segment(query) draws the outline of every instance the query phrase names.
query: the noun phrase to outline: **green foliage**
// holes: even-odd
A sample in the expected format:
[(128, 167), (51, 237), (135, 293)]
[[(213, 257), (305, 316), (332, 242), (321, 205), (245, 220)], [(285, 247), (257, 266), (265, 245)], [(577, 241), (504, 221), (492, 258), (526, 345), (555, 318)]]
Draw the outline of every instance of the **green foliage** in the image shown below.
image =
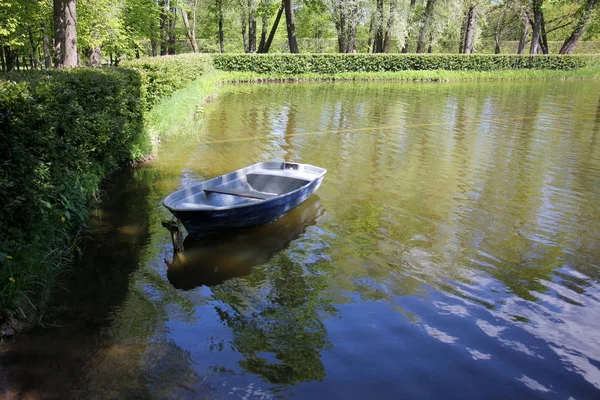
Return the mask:
[(19, 309), (24, 297), (32, 304), (42, 304), (59, 272), (68, 261), (79, 229), (87, 218), (88, 200), (98, 189), (99, 183), (107, 171), (151, 153), (157, 129), (144, 129), (145, 119), (158, 124), (147, 116), (146, 110), (178, 89), (188, 86), (191, 82), (212, 68), (211, 57), (198, 55), (141, 59), (127, 64), (127, 68), (95, 69), (80, 69), (46, 72), (30, 72), (5, 75), (0, 82), (0, 156), (3, 165), (0, 174), (0, 312), (7, 313)]
[(351, 72), (388, 72), (414, 70), (486, 71), (516, 69), (553, 69), (566, 70), (584, 67), (597, 60), (597, 57), (583, 56), (534, 56), (498, 55), (403, 54), (302, 54), (298, 55), (286, 54), (268, 55), (250, 54), (220, 54), (213, 56), (215, 68), (226, 71), (243, 71), (270, 74), (290, 75), (311, 73), (328, 74)]
[[(140, 76), (133, 71), (121, 69), (97, 70), (77, 69), (50, 73), (32, 73), (9, 75), (0, 84), (0, 155), (3, 165), (0, 175), (0, 252), (12, 255), (14, 264), (21, 266), (12, 271), (11, 276), (23, 286), (23, 291), (35, 291), (33, 280), (43, 279), (46, 271), (40, 270), (33, 275), (26, 265), (49, 269), (58, 261), (48, 254), (60, 254), (54, 250), (67, 244), (87, 217), (87, 201), (96, 190), (105, 172), (131, 159), (133, 149), (141, 139), (143, 130), (143, 110), (140, 95)], [(0, 308), (4, 310), (14, 304), (15, 298), (6, 299), (0, 296)], [(0, 283), (0, 293), (8, 282), (3, 279)]]
[(123, 66), (140, 74), (145, 105), (146, 109), (150, 109), (155, 105), (157, 101), (172, 94), (174, 91), (185, 87), (192, 81), (198, 78), (212, 69), (212, 60), (209, 55), (193, 54), (183, 54), (185, 55), (149, 58), (145, 58), (128, 62)]

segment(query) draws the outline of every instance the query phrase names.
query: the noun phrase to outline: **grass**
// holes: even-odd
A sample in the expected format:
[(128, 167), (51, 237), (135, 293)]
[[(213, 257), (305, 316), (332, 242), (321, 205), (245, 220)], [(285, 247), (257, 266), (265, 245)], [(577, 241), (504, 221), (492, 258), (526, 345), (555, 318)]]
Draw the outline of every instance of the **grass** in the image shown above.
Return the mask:
[(540, 80), (573, 80), (600, 79), (600, 66), (595, 66), (573, 70), (529, 70), (525, 69), (515, 70), (481, 71), (413, 70), (394, 72), (348, 72), (332, 74), (317, 74), (313, 73), (296, 75), (283, 75), (261, 74), (250, 72), (228, 72), (221, 77), (221, 83), (254, 83), (287, 82), (336, 81), (393, 81), (416, 82), (447, 82), (470, 81), (517, 81)]
[(190, 120), (201, 118), (203, 103), (218, 93), (219, 83), (222, 82), (224, 73), (220, 72), (208, 72), (200, 78), (195, 80), (187, 87), (174, 92), (172, 96), (161, 101), (153, 107), (146, 117), (146, 132), (151, 139), (153, 144), (153, 152), (157, 151), (159, 143), (163, 140), (174, 135), (180, 135), (186, 131), (186, 125), (190, 123)]

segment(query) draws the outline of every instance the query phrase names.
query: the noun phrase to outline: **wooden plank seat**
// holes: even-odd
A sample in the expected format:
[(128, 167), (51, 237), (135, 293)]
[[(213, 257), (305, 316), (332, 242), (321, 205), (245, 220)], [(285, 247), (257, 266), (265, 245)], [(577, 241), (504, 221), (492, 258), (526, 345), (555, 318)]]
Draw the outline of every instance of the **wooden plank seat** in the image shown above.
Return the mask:
[(222, 194), (243, 197), (251, 198), (255, 199), (264, 200), (278, 196), (275, 194), (270, 194), (258, 192), (251, 192), (231, 189), (221, 188), (208, 188), (203, 191), (208, 194), (211, 193)]

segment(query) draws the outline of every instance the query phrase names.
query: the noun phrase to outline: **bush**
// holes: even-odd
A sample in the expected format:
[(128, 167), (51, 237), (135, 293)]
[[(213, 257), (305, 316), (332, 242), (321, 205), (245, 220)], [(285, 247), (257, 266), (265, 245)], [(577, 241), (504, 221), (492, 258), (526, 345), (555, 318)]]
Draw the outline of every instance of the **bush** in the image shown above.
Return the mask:
[(29, 298), (31, 303), (42, 304), (65, 261), (70, 245), (87, 216), (88, 200), (98, 189), (99, 183), (107, 171), (146, 155), (153, 150), (149, 130), (144, 129), (145, 111), (178, 89), (182, 88), (212, 68), (212, 59), (206, 55), (182, 55), (132, 61), (124, 64), (124, 68), (96, 69), (81, 68), (61, 71), (16, 73), (3, 76), (0, 82), (0, 207), (0, 313), (11, 312), (18, 308), (24, 298)]
[(409, 70), (461, 70), (482, 71), (516, 69), (557, 69), (566, 70), (584, 67), (593, 62), (597, 62), (598, 58), (591, 56), (561, 56), (557, 55), (545, 56), (493, 55), (410, 54), (255, 54), (221, 54), (213, 56), (215, 68), (226, 71), (245, 71), (265, 74), (288, 75), (294, 75), (310, 73), (329, 74), (348, 72), (389, 72)]
[(123, 66), (139, 73), (141, 77), (142, 89), (142, 95), (144, 99), (146, 109), (149, 110), (160, 100), (170, 95), (175, 91), (185, 87), (192, 81), (200, 77), (208, 71), (212, 69), (212, 60), (209, 55), (197, 54), (183, 54), (185, 55), (146, 58), (125, 62)]
[[(41, 253), (60, 246), (74, 234), (86, 218), (88, 199), (96, 190), (106, 171), (130, 160), (143, 138), (143, 111), (140, 93), (141, 85), (139, 76), (136, 72), (123, 69), (75, 69), (75, 70), (44, 73), (28, 73), (9, 75), (0, 83), (0, 158), (3, 164), (0, 174), (0, 263), (4, 264), (9, 256), (13, 258), (12, 264), (20, 267), (9, 272), (2, 264), (0, 294), (8, 293), (3, 286), (18, 282), (27, 291), (27, 282), (42, 280), (45, 271), (31, 271), (25, 268), (29, 256), (39, 259), (46, 256)], [(9, 308), (14, 299), (0, 298), (0, 309)], [(45, 260), (51, 263), (57, 260)]]

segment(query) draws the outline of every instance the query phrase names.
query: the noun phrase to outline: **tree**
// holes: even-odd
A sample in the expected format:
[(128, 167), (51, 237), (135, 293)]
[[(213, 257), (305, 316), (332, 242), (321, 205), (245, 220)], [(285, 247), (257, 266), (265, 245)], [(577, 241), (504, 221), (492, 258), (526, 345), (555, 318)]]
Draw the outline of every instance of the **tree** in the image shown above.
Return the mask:
[(475, 12), (476, 4), (475, 0), (468, 5), (464, 23), (464, 40), (461, 47), (461, 53), (467, 54), (471, 54), (473, 51), (473, 44), (475, 25), (476, 14)]
[(367, 4), (365, 0), (325, 0), (323, 1), (331, 16), (337, 32), (338, 38), (338, 48), (340, 53), (352, 53), (356, 51), (356, 38), (357, 28), (360, 23), (365, 17), (365, 13), (367, 9)]
[[(180, 7), (183, 22), (185, 30), (193, 52), (198, 52), (198, 46), (196, 40), (196, 33), (197, 11), (198, 0), (191, 0), (193, 1), (184, 2), (184, 6)], [(190, 15), (192, 20), (192, 24), (190, 26)]]
[(375, 15), (373, 20), (376, 27), (375, 36), (373, 44), (373, 53), (382, 53), (384, 50), (384, 27), (383, 29), (384, 21), (384, 4), (383, 0), (376, 0), (376, 10)]
[(224, 43), (223, 22), (223, 0), (216, 0), (217, 11), (218, 17), (218, 35), (220, 52), (224, 54)]
[(537, 54), (541, 48), (539, 46), (541, 38), (541, 33), (543, 16), (543, 12), (542, 8), (543, 4), (543, 0), (533, 0), (532, 4), (533, 8), (532, 38), (530, 50), (530, 54)]
[(576, 23), (572, 33), (566, 40), (562, 46), (559, 52), (561, 54), (571, 54), (574, 50), (585, 31), (588, 25), (592, 18), (596, 4), (597, 4), (597, 0), (587, 0), (585, 4), (581, 7), (577, 14), (578, 14), (578, 19)]
[(283, 3), (280, 3), (280, 6), (278, 11), (273, 25), (269, 34), (268, 38), (264, 44), (264, 46), (261, 46), (258, 51), (260, 53), (268, 53), (269, 50), (274, 37), (284, 9), (284, 7)]
[(286, 16), (286, 22), (288, 38), (289, 47), (291, 53), (297, 53), (299, 52), (297, 43), (295, 27), (294, 13), (293, 4), (293, 0), (283, 0), (284, 7)]
[(138, 57), (141, 49), (143, 48), (142, 43), (146, 41), (150, 41), (150, 51), (152, 56), (157, 56), (159, 53), (160, 29), (160, 21), (161, 9), (155, 0), (125, 0), (123, 6), (122, 19), (132, 46)]
[(417, 45), (417, 53), (422, 53), (425, 51), (426, 41), (427, 37), (431, 30), (431, 25), (433, 18), (433, 14), (435, 5), (437, 0), (427, 0), (426, 6), (423, 15), (423, 19), (422, 26), (420, 30)]
[(257, 25), (256, 21), (257, 11), (256, 0), (248, 0), (248, 52), (253, 53), (257, 51), (256, 38), (257, 40), (256, 31)]

